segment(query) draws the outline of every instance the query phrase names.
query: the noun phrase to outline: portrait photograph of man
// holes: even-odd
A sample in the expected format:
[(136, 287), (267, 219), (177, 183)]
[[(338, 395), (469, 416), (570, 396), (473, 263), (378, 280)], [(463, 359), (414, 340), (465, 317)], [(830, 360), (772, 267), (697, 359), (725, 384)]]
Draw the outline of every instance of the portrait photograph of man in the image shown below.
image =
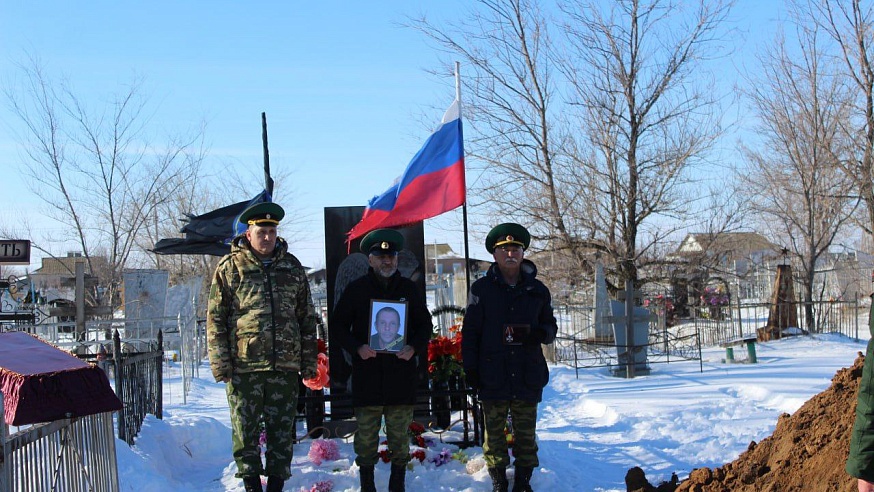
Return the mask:
[(406, 314), (406, 302), (372, 300), (371, 305), (371, 330), (369, 346), (377, 352), (398, 352), (405, 346), (406, 332), (405, 328)]

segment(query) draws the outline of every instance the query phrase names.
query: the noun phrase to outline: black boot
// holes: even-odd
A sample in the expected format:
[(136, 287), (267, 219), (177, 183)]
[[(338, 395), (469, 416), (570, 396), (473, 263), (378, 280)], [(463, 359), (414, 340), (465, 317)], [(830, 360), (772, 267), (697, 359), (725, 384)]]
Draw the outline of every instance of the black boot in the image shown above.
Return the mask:
[(374, 465), (360, 466), (359, 472), (361, 487), (361, 492), (376, 492), (375, 484), (374, 479)]
[(531, 475), (532, 477), (533, 468), (529, 467), (517, 467), (515, 469), (515, 477), (512, 492), (533, 492), (530, 483)]
[(492, 467), (488, 468), (488, 473), (492, 480), (493, 487), (492, 492), (508, 492), (508, 481), (506, 477), (506, 468), (498, 466), (499, 467)]
[(268, 476), (267, 486), (266, 488), (266, 492), (282, 492), (284, 484), (284, 480), (277, 476)]
[(389, 486), (388, 488), (389, 492), (405, 492), (405, 479), (406, 465), (391, 464), (391, 473), (389, 481)]
[(245, 492), (263, 492), (261, 483), (260, 476), (247, 476), (243, 477), (243, 481)]

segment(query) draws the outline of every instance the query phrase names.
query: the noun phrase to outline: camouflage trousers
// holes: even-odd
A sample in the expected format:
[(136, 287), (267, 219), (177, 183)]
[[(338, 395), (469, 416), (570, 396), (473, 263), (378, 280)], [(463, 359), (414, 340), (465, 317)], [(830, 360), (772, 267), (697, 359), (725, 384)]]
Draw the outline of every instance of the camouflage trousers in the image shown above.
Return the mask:
[(374, 465), (378, 462), (379, 432), (383, 415), (385, 416), (385, 423), (388, 447), (391, 452), (391, 464), (396, 465), (406, 465), (410, 460), (409, 448), (410, 438), (407, 431), (413, 419), (413, 405), (393, 405), (391, 406), (373, 406), (355, 407), (355, 416), (357, 421), (358, 429), (354, 436), (353, 447), (357, 456), (355, 461), (360, 466), (367, 466)]
[[(297, 403), (299, 382), (297, 373), (284, 371), (264, 371), (252, 373), (235, 374), (226, 386), (226, 390), (230, 411), (232, 431), (232, 453), (238, 469), (237, 477), (266, 475), (279, 477), (286, 480), (291, 476), (290, 465), (293, 454), (293, 429)], [(266, 438), (266, 466), (262, 465), (260, 441), (262, 419)]]
[(539, 466), (539, 461), (537, 455), (538, 448), (535, 437), (535, 430), (537, 415), (537, 404), (518, 400), (491, 400), (482, 402), (484, 417), (485, 431), (483, 448), (484, 458), (488, 467), (506, 467), (510, 464), (507, 436), (505, 432), (509, 415), (512, 421), (514, 443), (513, 445), (515, 460), (514, 465), (518, 467), (528, 467), (535, 468)]

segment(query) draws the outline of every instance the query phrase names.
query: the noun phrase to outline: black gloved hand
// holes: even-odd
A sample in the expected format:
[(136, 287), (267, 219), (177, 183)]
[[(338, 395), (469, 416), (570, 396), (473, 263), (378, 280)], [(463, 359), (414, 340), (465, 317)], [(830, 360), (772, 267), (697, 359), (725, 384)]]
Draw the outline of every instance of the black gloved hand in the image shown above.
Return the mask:
[(541, 344), (546, 340), (547, 332), (541, 328), (532, 326), (525, 343), (533, 345), (536, 344)]
[(465, 369), (465, 379), (468, 386), (469, 387), (477, 391), (480, 387), (480, 380), (478, 370), (474, 369)]

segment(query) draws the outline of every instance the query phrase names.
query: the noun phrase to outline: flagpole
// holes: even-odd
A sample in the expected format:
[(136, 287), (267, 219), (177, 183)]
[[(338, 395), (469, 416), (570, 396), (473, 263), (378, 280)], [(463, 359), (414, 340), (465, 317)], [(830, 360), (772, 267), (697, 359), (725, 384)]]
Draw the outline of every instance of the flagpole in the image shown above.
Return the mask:
[[(471, 281), (470, 276), (470, 258), (469, 251), (468, 228), (467, 199), (467, 192), (465, 189), (465, 199), (462, 205), (463, 221), (464, 248), (465, 264), (466, 295), (469, 294)], [(462, 111), (461, 98), (460, 67), (460, 62), (456, 61), (455, 66), (456, 98), (458, 104), (459, 118), (461, 118)]]
[(265, 182), (265, 189), (270, 197), (270, 201), (273, 201), (273, 181), (270, 175), (268, 142), (267, 131), (266, 113), (262, 111), (261, 119), (262, 117), (262, 131), (263, 153), (264, 164)]

